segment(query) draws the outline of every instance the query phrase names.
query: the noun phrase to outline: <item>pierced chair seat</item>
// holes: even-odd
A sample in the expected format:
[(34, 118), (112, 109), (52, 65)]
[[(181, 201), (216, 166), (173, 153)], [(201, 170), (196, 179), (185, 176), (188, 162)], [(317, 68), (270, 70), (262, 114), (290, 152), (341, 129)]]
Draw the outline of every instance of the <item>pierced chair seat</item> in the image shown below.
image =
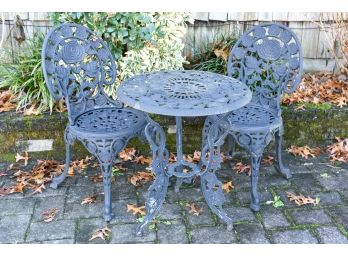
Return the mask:
[(134, 109), (128, 108), (114, 108), (104, 108), (91, 110), (84, 113), (78, 116), (75, 120), (75, 124), (71, 128), (71, 132), (78, 134), (91, 134), (95, 137), (109, 137), (120, 136), (125, 135), (132, 134), (136, 131), (143, 129), (147, 122), (146, 117), (143, 113)]
[(228, 119), (232, 130), (237, 131), (253, 131), (268, 130), (272, 130), (280, 127), (282, 123), (281, 118), (276, 115), (271, 111), (267, 108), (261, 107), (263, 106), (249, 104), (235, 111), (233, 111), (229, 114)]

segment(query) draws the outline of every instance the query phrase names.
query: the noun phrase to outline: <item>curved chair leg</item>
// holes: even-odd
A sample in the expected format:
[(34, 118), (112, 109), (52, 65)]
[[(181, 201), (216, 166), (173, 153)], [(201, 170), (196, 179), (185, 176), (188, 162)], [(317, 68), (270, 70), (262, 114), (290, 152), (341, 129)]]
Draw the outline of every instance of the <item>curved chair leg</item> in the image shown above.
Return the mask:
[(232, 157), (235, 150), (235, 141), (232, 135), (229, 134), (227, 137), (227, 156)]
[(68, 142), (66, 142), (66, 158), (65, 165), (63, 173), (58, 176), (54, 178), (53, 179), (50, 185), (51, 188), (57, 189), (60, 184), (64, 181), (68, 174), (70, 164), (71, 156), (71, 144)]
[(292, 176), (291, 172), (288, 168), (283, 165), (281, 153), (282, 153), (282, 140), (283, 134), (281, 129), (279, 129), (279, 130), (275, 132), (275, 139), (276, 163), (275, 167), (277, 171), (283, 175), (286, 179), (290, 179)]
[(251, 201), (250, 208), (254, 211), (259, 211), (260, 209), (260, 199), (258, 191), (258, 187), (259, 173), (260, 165), (262, 157), (262, 154), (252, 154), (251, 157)]
[(105, 221), (109, 222), (114, 216), (112, 213), (112, 206), (111, 187), (112, 165), (112, 162), (110, 163), (100, 163), (100, 166), (102, 170), (103, 181), (104, 195), (104, 217)]

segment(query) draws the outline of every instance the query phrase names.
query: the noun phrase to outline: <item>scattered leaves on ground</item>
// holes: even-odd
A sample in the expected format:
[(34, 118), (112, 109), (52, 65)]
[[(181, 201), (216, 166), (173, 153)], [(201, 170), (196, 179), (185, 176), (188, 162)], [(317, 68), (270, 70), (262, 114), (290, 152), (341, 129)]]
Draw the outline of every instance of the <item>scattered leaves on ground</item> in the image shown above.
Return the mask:
[(325, 72), (320, 72), (312, 75), (308, 73), (303, 75), (302, 80), (300, 84), (295, 92), (291, 94), (284, 94), (282, 101), (284, 104), (301, 103), (311, 103), (315, 104), (322, 103), (331, 103), (336, 105), (340, 107), (347, 105), (348, 101), (348, 85), (346, 81), (340, 80), (338, 76), (334, 74)]
[(135, 148), (127, 148), (123, 149), (120, 153), (119, 151), (119, 157), (124, 161), (130, 161), (134, 159), (136, 155), (136, 151)]
[(264, 157), (261, 162), (263, 163), (261, 164), (272, 165), (274, 162), (274, 157), (269, 155), (265, 157)]
[(285, 204), (281, 201), (280, 196), (274, 196), (274, 199), (270, 201), (267, 201), (266, 203), (267, 205), (272, 204), (273, 207), (278, 208), (285, 206), (283, 205)]
[(201, 152), (196, 150), (196, 152), (195, 150), (192, 156), (192, 154), (186, 155), (184, 155), (183, 159), (188, 162), (193, 163), (198, 163), (200, 161), (201, 157)]
[(95, 203), (97, 198), (97, 196), (95, 195), (91, 195), (86, 197), (82, 200), (81, 205), (82, 205)]
[(291, 146), (287, 151), (295, 156), (300, 156), (306, 159), (311, 156), (311, 157), (315, 157), (319, 155), (321, 153), (321, 149), (318, 147), (314, 148), (310, 148), (310, 147), (306, 145), (301, 147), (292, 145)]
[(233, 188), (234, 190), (234, 184), (233, 186), (232, 181), (226, 181), (228, 182), (224, 182), (222, 185), (222, 190), (226, 192), (227, 193), (229, 193)]
[(154, 173), (153, 172), (143, 171), (139, 171), (141, 172), (137, 172), (132, 175), (128, 177), (128, 182), (134, 185), (135, 186), (141, 186), (145, 184), (150, 181), (152, 181), (155, 177)]
[(137, 215), (138, 214), (143, 216), (144, 214), (145, 216), (145, 206), (141, 206), (137, 207), (136, 205), (132, 204), (127, 204), (127, 212), (132, 212), (133, 215)]
[(16, 109), (16, 104), (13, 103), (14, 97), (14, 96), (11, 91), (7, 90), (8, 91), (4, 91), (0, 92), (0, 113)]
[(43, 221), (47, 223), (53, 221), (56, 215), (59, 211), (59, 209), (57, 208), (51, 208), (53, 209), (49, 209), (43, 212), (42, 215), (44, 220)]
[(234, 170), (239, 174), (243, 173), (247, 173), (249, 177), (251, 174), (251, 166), (246, 164), (241, 163), (243, 162), (239, 162), (234, 165), (233, 170)]
[(139, 155), (141, 156), (137, 156), (133, 158), (135, 159), (131, 162), (139, 163), (143, 165), (150, 165), (152, 162), (152, 158), (150, 157), (144, 157), (143, 155)]
[(24, 166), (27, 166), (29, 158), (27, 151), (26, 153), (25, 151), (24, 155), (25, 156), (23, 156), (18, 153), (16, 153), (15, 160), (17, 162), (21, 161), (22, 159), (24, 162)]
[(197, 207), (195, 203), (187, 203), (186, 206), (188, 209), (190, 214), (197, 216), (199, 216), (202, 212), (203, 214), (203, 208), (201, 208)]
[(295, 204), (299, 206), (311, 204), (315, 205), (319, 204), (320, 200), (319, 198), (314, 199), (310, 197), (305, 197), (305, 196), (301, 194), (299, 195), (295, 195), (295, 194), (291, 192), (287, 192), (287, 195), (291, 203), (293, 201)]
[(110, 237), (111, 231), (112, 230), (107, 227), (104, 227), (104, 228), (96, 230), (93, 234), (91, 238), (90, 237), (89, 241), (93, 240), (97, 238), (99, 238), (103, 240), (107, 240)]
[(81, 173), (90, 163), (92, 158), (88, 156), (83, 159), (79, 160), (77, 160), (70, 162), (69, 170), (68, 172), (68, 176), (74, 176), (75, 174), (75, 172)]
[(329, 158), (332, 163), (333, 162), (338, 161), (348, 163), (348, 138), (343, 139), (336, 137), (336, 142), (332, 144), (327, 147), (327, 153), (328, 151), (330, 155)]

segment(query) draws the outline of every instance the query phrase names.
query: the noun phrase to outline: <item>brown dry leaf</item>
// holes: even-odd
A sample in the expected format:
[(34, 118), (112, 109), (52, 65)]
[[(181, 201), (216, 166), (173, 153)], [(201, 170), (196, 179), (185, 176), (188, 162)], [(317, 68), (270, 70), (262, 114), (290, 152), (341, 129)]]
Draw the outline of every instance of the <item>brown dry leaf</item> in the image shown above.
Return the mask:
[(329, 158), (332, 163), (333, 162), (338, 161), (348, 163), (348, 138), (342, 139), (337, 137), (335, 138), (336, 142), (332, 144), (327, 147), (327, 153), (328, 151), (330, 155)]
[(136, 205), (131, 204), (127, 204), (127, 212), (132, 212), (133, 215), (137, 215), (138, 214), (143, 216), (144, 214), (145, 216), (145, 206), (141, 206), (137, 207)]
[(170, 163), (176, 162), (177, 160), (176, 156), (172, 153), (170, 153), (169, 160)]
[(234, 187), (232, 183), (232, 181), (227, 181), (229, 182), (224, 182), (222, 185), (222, 190), (226, 192), (227, 193), (229, 193), (233, 188), (234, 190)]
[(262, 164), (271, 165), (274, 163), (274, 157), (269, 155), (267, 156), (266, 157), (262, 159)]
[(70, 164), (68, 172), (68, 176), (73, 176), (75, 175), (75, 171), (79, 173), (80, 173), (89, 165), (92, 158), (88, 156), (87, 155), (84, 159), (78, 160), (77, 160), (70, 162)]
[(21, 183), (16, 183), (15, 186), (6, 187), (0, 188), (0, 196), (3, 196), (15, 193), (23, 193), (23, 191), (25, 187), (27, 184), (26, 182), (19, 182)]
[(0, 92), (0, 113), (16, 109), (16, 104), (12, 103), (14, 96), (11, 91), (7, 90), (8, 91), (4, 91)]
[(305, 110), (305, 105), (303, 104), (301, 105), (300, 105), (293, 109), (296, 110), (298, 111), (299, 110)]
[(155, 178), (155, 174), (153, 172), (141, 171), (140, 172), (136, 172), (136, 173), (128, 177), (128, 182), (134, 185), (135, 186), (141, 186), (148, 182), (153, 180)]
[(86, 197), (82, 200), (81, 205), (82, 205), (95, 203), (96, 201), (97, 196), (95, 195), (91, 195)]
[(35, 106), (34, 104), (29, 108), (24, 110), (23, 115), (26, 116), (34, 115), (38, 115), (39, 113), (36, 109), (35, 111)]
[(139, 156), (134, 158), (135, 159), (131, 162), (141, 163), (143, 165), (145, 164), (150, 165), (152, 162), (152, 158), (150, 157), (145, 157), (142, 155)]
[(103, 240), (105, 240), (109, 237), (111, 233), (111, 229), (107, 228), (109, 227), (104, 227), (104, 228), (96, 230), (93, 234), (91, 238), (90, 237), (89, 241), (93, 240), (97, 238), (99, 238)]
[(191, 163), (198, 163), (200, 161), (201, 157), (201, 152), (196, 150), (195, 150), (192, 156), (191, 154), (183, 157), (184, 160)]
[(120, 158), (125, 161), (133, 160), (135, 158), (135, 154), (136, 152), (135, 148), (126, 148), (120, 152), (119, 155)]
[(235, 170), (237, 174), (243, 173), (247, 173), (249, 177), (251, 174), (251, 166), (249, 165), (244, 164), (241, 162), (239, 162), (234, 165), (233, 170)]
[(216, 49), (215, 48), (214, 53), (217, 57), (221, 57), (226, 63), (229, 55), (229, 49), (225, 47), (221, 49)]
[(44, 222), (48, 223), (49, 222), (53, 221), (56, 215), (59, 211), (60, 210), (56, 208), (52, 208), (52, 209), (47, 210), (42, 213), (43, 219), (44, 217)]
[(291, 145), (291, 146), (287, 151), (295, 156), (299, 156), (298, 155), (306, 159), (310, 156), (314, 158), (321, 153), (321, 149), (317, 147), (318, 148), (311, 148), (306, 145), (302, 147), (298, 147), (298, 146)]
[(98, 175), (94, 175), (90, 177), (90, 180), (95, 183), (101, 183), (103, 180), (103, 176), (100, 174), (96, 174)]
[(24, 165), (27, 166), (29, 158), (27, 151), (26, 153), (25, 151), (24, 156), (21, 155), (17, 153), (15, 157), (16, 162), (19, 162), (20, 160), (24, 160)]
[(188, 203), (187, 202), (186, 207), (188, 207), (189, 211), (189, 213), (193, 215), (198, 216), (203, 212), (203, 208), (198, 208), (195, 203)]
[(293, 201), (296, 205), (300, 206), (310, 204), (316, 205), (319, 203), (314, 199), (313, 199), (310, 197), (305, 197), (305, 196), (301, 194), (299, 195), (295, 195), (295, 194), (291, 192), (287, 192), (287, 196), (291, 202)]

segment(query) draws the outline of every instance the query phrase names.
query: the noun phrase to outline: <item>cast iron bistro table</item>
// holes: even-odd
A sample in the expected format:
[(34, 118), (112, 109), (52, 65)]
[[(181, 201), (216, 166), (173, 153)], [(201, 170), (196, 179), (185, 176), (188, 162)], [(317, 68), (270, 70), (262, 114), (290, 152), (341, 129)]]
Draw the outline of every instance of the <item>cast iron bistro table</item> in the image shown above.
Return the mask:
[[(177, 159), (174, 163), (169, 163), (169, 154), (165, 146), (165, 135), (163, 129), (155, 122), (150, 119), (143, 136), (149, 141), (152, 152), (152, 169), (156, 176), (155, 180), (148, 190), (146, 204), (146, 217), (137, 230), (138, 235), (142, 234), (144, 228), (158, 213), (164, 201), (169, 182), (169, 177), (176, 176), (178, 181), (191, 178), (199, 175), (201, 179), (201, 190), (208, 205), (214, 213), (227, 224), (227, 229), (232, 229), (233, 223), (222, 208), (225, 199), (220, 182), (214, 173), (220, 166), (221, 159), (220, 148), (228, 131), (224, 130), (227, 120), (224, 114), (242, 107), (250, 102), (252, 94), (248, 87), (239, 81), (230, 77), (209, 72), (197, 71), (159, 71), (135, 76), (123, 82), (118, 88), (116, 93), (118, 99), (131, 107), (145, 112), (176, 117), (176, 137)], [(183, 159), (182, 136), (182, 117), (207, 116), (210, 115), (219, 115), (215, 122), (204, 125), (201, 155), (201, 159), (198, 164), (190, 163)]]

